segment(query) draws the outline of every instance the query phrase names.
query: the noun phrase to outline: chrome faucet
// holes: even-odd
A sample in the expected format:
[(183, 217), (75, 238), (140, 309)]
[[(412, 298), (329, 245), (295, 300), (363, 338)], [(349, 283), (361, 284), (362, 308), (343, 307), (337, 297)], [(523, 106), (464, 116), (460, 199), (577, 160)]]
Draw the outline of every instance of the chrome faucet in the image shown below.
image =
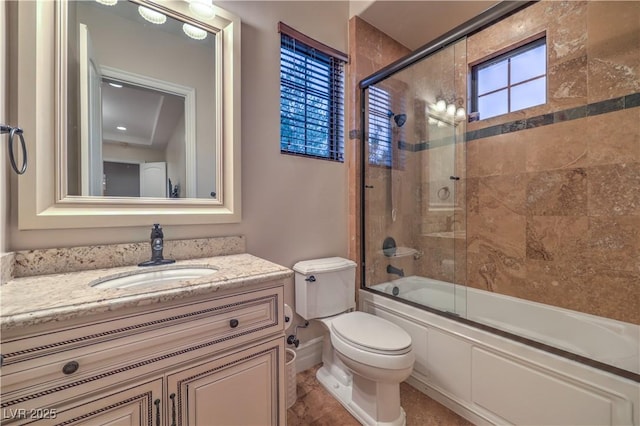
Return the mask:
[(175, 262), (175, 260), (163, 258), (163, 238), (164, 238), (162, 229), (159, 224), (155, 224), (151, 231), (151, 260), (143, 262), (138, 264), (138, 266), (152, 266), (157, 265), (170, 264)]
[(387, 273), (390, 274), (395, 274), (401, 277), (404, 277), (404, 273), (403, 269), (397, 268), (391, 265), (388, 265), (386, 269)]

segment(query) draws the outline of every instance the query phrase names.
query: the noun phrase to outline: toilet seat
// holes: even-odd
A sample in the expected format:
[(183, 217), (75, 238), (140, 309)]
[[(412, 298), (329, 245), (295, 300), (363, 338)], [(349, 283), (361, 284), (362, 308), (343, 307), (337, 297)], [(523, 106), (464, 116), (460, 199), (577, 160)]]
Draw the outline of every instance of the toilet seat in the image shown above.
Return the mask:
[(354, 360), (368, 365), (385, 369), (402, 369), (411, 366), (414, 360), (411, 344), (411, 338), (406, 331), (394, 324), (382, 318), (366, 313), (357, 311), (340, 315), (330, 321), (331, 339), (334, 348), (344, 355)]
[(338, 335), (344, 340), (363, 350), (386, 355), (396, 355), (405, 353), (409, 351), (411, 347), (411, 338), (405, 330), (385, 319), (360, 311), (356, 311), (340, 315), (331, 322), (331, 330)]

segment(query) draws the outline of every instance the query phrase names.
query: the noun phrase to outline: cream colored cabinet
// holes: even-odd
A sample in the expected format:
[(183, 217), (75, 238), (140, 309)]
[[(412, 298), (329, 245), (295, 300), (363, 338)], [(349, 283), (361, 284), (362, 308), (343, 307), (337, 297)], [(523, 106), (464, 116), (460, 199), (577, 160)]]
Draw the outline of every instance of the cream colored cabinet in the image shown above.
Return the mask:
[[(38, 411), (25, 412), (22, 420), (28, 420), (39, 419), (35, 424), (60, 424), (78, 426), (84, 425), (89, 426), (105, 425), (114, 426), (125, 426), (160, 425), (164, 424), (163, 417), (162, 397), (163, 393), (163, 377), (151, 381), (131, 386), (124, 389), (108, 392), (93, 399), (83, 400), (74, 405), (60, 409), (54, 408)], [(10, 415), (7, 411), (4, 415)]]
[(1, 399), (3, 424), (25, 424), (39, 419), (43, 424), (144, 425), (285, 425), (284, 390), (283, 281), (262, 284), (259, 289), (205, 299), (159, 304), (154, 307), (92, 317), (91, 323), (79, 319), (3, 332), (2, 338)]
[(278, 384), (282, 382), (279, 360), (284, 355), (284, 340), (278, 339), (222, 358), (206, 362), (177, 371), (167, 376), (169, 397), (171, 405), (169, 415), (172, 425), (175, 417), (175, 425), (218, 425), (222, 426), (267, 425), (279, 424), (278, 418), (279, 396)]

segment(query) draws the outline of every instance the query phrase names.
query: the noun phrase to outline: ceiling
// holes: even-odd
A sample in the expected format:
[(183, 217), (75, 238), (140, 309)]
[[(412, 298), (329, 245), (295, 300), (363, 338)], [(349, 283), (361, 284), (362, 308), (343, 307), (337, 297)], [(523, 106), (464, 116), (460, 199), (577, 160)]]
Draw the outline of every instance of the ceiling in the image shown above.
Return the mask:
[(447, 1), (415, 0), (411, 1), (401, 0), (376, 0), (358, 14), (358, 16), (411, 50), (415, 50), (476, 16), (499, 2), (495, 1), (463, 1), (451, 0)]
[[(103, 79), (101, 92), (102, 100), (102, 111), (103, 139), (105, 143), (125, 143), (140, 146), (145, 146), (161, 150), (165, 149), (177, 126), (184, 113), (184, 98), (179, 96), (157, 90), (137, 86), (123, 82), (110, 79)], [(113, 87), (108, 83), (118, 83), (118, 87)], [(126, 128), (126, 130), (118, 130), (119, 126)]]

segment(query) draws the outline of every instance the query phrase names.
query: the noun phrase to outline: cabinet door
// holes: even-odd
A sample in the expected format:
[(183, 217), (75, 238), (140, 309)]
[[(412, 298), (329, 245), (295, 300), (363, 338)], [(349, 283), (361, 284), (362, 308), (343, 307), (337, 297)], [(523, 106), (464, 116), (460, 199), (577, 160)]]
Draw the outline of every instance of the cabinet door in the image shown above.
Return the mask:
[(283, 380), (284, 376), (284, 338), (280, 338), (219, 358), (184, 369), (168, 376), (168, 421), (179, 426), (250, 425), (284, 425), (285, 419)]
[(71, 407), (48, 411), (48, 418), (44, 418), (44, 412), (40, 424), (59, 424), (79, 426), (108, 426), (159, 426), (163, 424), (163, 409), (161, 400), (163, 393), (163, 378), (160, 377), (151, 381), (128, 387), (123, 390), (115, 390), (111, 392), (106, 392), (93, 399), (84, 401)]

